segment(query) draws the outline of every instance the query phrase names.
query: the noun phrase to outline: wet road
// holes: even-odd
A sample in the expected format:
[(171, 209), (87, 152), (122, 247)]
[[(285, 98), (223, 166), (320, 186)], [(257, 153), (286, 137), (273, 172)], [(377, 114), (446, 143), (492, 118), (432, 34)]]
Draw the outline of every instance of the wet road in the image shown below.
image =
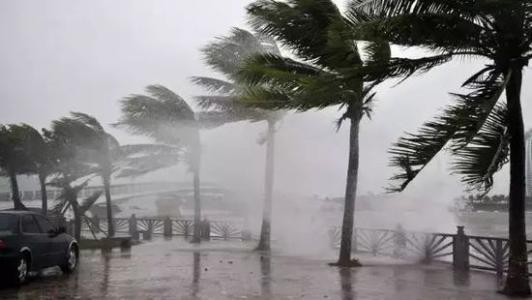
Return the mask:
[(496, 283), (493, 275), (471, 271), (470, 275), (456, 274), (442, 266), (419, 266), (400, 264), (394, 261), (362, 257), (365, 267), (354, 269), (340, 269), (326, 266), (327, 260), (309, 257), (305, 258), (275, 254), (270, 258), (250, 251), (252, 245), (246, 245), (239, 242), (207, 242), (198, 247), (175, 239), (170, 241), (158, 240), (133, 247), (129, 252), (122, 252), (118, 249), (108, 252), (83, 250), (80, 267), (77, 273), (70, 276), (64, 276), (57, 270), (51, 269), (27, 285), (17, 289), (0, 289), (0, 299), (216, 299), (340, 299), (344, 300), (363, 299), (507, 299), (494, 292)]

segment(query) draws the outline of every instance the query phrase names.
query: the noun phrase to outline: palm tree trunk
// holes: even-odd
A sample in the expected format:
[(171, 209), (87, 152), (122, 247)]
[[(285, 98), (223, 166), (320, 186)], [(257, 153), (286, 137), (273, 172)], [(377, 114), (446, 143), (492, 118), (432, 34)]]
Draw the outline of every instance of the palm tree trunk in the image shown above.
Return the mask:
[(20, 198), (20, 194), (16, 173), (14, 170), (10, 170), (9, 173), (11, 190), (13, 203), (14, 203), (14, 209), (19, 210), (26, 209), (26, 208), (22, 203)]
[(193, 177), (194, 199), (194, 231), (192, 241), (194, 243), (201, 243), (201, 210), (200, 187), (199, 166), (194, 168), (193, 173)]
[(39, 179), (41, 192), (42, 206), (42, 214), (46, 216), (47, 215), (48, 207), (48, 201), (46, 185), (46, 175), (42, 173), (41, 173), (38, 175)]
[(340, 248), (339, 258), (337, 265), (346, 267), (358, 265), (358, 263), (351, 260), (351, 254), (354, 220), (355, 201), (356, 197), (358, 176), (359, 160), (359, 134), (360, 116), (351, 117), (350, 132), (349, 157), (345, 195), (345, 199)]
[(115, 235), (113, 218), (112, 211), (111, 195), (110, 186), (111, 177), (110, 172), (106, 172), (102, 175), (102, 179), (104, 186), (104, 190), (106, 201), (107, 225), (108, 223), (108, 237), (112, 237)]
[(80, 241), (81, 237), (82, 215), (80, 211), (79, 205), (77, 201), (77, 195), (75, 195), (72, 191), (68, 191), (65, 195), (67, 197), (68, 201), (70, 204), (73, 211), (74, 217), (74, 236), (77, 241)]
[(272, 206), (272, 199), (274, 179), (274, 159), (275, 137), (275, 122), (271, 121), (268, 121), (268, 128), (266, 150), (266, 159), (265, 182), (265, 194), (263, 210), (263, 214), (260, 237), (259, 243), (256, 250), (261, 251), (270, 251), (271, 247), (271, 228)]
[(509, 119), (510, 147), (510, 172), (509, 217), (509, 268), (503, 293), (510, 295), (521, 296), (530, 295), (530, 291), (528, 271), (528, 259), (526, 237), (525, 210), (525, 150), (524, 127), (520, 97), (522, 81), (522, 67), (513, 67), (506, 90)]

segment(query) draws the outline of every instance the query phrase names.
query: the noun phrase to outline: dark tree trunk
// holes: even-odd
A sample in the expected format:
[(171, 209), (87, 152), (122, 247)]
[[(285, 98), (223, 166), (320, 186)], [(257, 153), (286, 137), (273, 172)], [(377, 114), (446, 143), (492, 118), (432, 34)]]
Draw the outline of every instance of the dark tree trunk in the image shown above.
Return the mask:
[(41, 194), (42, 204), (42, 214), (46, 216), (48, 211), (48, 201), (46, 185), (46, 177), (48, 177), (44, 174), (40, 173), (38, 176), (39, 178)]
[(259, 243), (256, 250), (261, 251), (270, 251), (271, 247), (271, 229), (272, 207), (272, 200), (274, 180), (274, 160), (275, 138), (275, 122), (271, 121), (268, 121), (268, 128), (266, 148), (266, 157), (265, 180), (265, 195), (263, 207), (263, 214), (260, 237)]
[(353, 235), (354, 219), (355, 203), (357, 188), (359, 161), (359, 127), (361, 117), (357, 114), (350, 119), (350, 130), (349, 157), (345, 195), (345, 200), (342, 226), (340, 250), (339, 257), (337, 265), (349, 267), (358, 265), (358, 262), (351, 260), (352, 239)]
[(27, 209), (26, 208), (22, 203), (21, 201), (16, 172), (10, 169), (9, 173), (11, 190), (13, 203), (14, 203), (14, 209), (19, 210)]
[(72, 211), (73, 209), (74, 219), (74, 236), (77, 241), (80, 241), (81, 237), (82, 217), (82, 213), (80, 210), (79, 205), (77, 201), (77, 195), (74, 194), (73, 191), (70, 191), (66, 193), (66, 197), (68, 197), (68, 201), (71, 205)]
[(107, 231), (108, 237), (112, 237), (115, 235), (113, 218), (112, 211), (111, 195), (110, 186), (111, 177), (110, 172), (105, 172), (102, 176), (103, 183), (104, 187), (104, 191), (106, 200), (106, 211), (107, 215), (108, 233)]
[(201, 243), (201, 207), (200, 188), (199, 165), (193, 171), (193, 177), (194, 199), (194, 231), (192, 241), (194, 243)]
[(509, 266), (505, 286), (502, 292), (509, 295), (520, 296), (530, 295), (530, 291), (528, 271), (528, 258), (526, 238), (525, 209), (525, 193), (526, 189), (525, 180), (525, 149), (524, 128), (520, 98), (522, 79), (522, 67), (513, 67), (506, 90), (509, 120), (510, 146), (510, 182), (509, 205)]

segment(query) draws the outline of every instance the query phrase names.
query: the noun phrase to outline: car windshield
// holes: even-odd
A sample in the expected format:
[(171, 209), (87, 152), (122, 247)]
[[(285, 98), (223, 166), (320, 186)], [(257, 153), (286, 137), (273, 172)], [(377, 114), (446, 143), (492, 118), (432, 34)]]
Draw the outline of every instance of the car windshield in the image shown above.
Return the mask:
[(0, 235), (12, 234), (16, 231), (17, 223), (17, 217), (13, 215), (5, 214), (0, 214)]

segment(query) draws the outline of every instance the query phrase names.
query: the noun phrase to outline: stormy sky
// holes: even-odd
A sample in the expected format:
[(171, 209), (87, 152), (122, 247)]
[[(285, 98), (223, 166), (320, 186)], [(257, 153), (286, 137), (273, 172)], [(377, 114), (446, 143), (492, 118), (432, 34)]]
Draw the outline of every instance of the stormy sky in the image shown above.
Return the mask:
[[(211, 0), (181, 1), (161, 0), (143, 1), (139, 0), (91, 1), (53, 0), (46, 1), (6, 0), (0, 2), (0, 123), (25, 122), (40, 128), (49, 126), (51, 121), (73, 111), (85, 112), (95, 116), (124, 143), (139, 140), (108, 125), (120, 118), (118, 100), (132, 93), (141, 93), (147, 84), (163, 84), (192, 103), (192, 96), (204, 93), (190, 82), (190, 76), (215, 75), (203, 64), (199, 49), (215, 37), (227, 34), (232, 26), (247, 26), (244, 8), (251, 0)], [(388, 165), (387, 148), (405, 131), (413, 131), (452, 100), (447, 92), (457, 92), (461, 82), (481, 67), (483, 61), (457, 60), (426, 74), (415, 77), (394, 88), (389, 84), (380, 88), (372, 119), (363, 121), (361, 135), (360, 193), (381, 193), (393, 171)], [(347, 164), (348, 134), (347, 125), (337, 132), (334, 123), (340, 115), (336, 107), (322, 111), (288, 115), (278, 128), (276, 179), (276, 191), (285, 193), (329, 195), (338, 196), (343, 194)], [(205, 132), (202, 137), (204, 150), (203, 178), (231, 188), (249, 188), (260, 192), (263, 183), (264, 147), (256, 143), (266, 126), (262, 123), (250, 124), (240, 123)], [(410, 188), (405, 195), (448, 201), (463, 190), (457, 178), (448, 175), (448, 161), (443, 157), (434, 162)], [(526, 128), (532, 127), (529, 77), (525, 76), (523, 98)], [(155, 174), (166, 180), (188, 180), (183, 167)], [(495, 191), (507, 193), (507, 169), (497, 179)], [(405, 52), (401, 49), (394, 49), (397, 55)]]

